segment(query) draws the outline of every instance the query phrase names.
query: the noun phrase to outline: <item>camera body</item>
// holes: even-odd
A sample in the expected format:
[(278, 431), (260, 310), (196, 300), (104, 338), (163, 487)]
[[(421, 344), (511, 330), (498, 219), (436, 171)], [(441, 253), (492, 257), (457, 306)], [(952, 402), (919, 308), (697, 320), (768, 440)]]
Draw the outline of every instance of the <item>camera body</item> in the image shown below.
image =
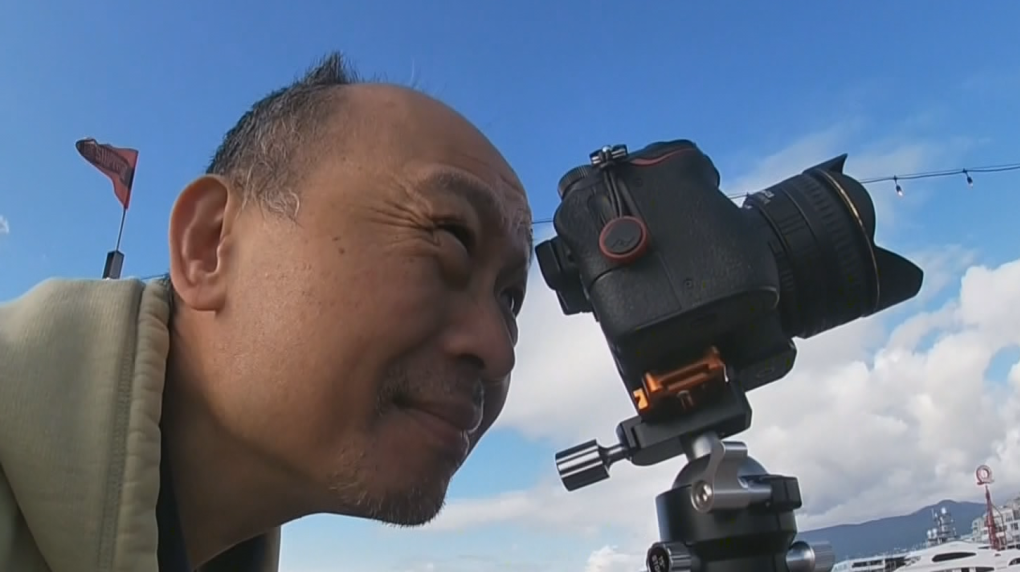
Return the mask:
[[(906, 259), (874, 246), (875, 211), (869, 195), (858, 182), (842, 173), (845, 155), (816, 166), (771, 187), (748, 196), (740, 207), (719, 190), (720, 176), (711, 160), (690, 140), (655, 143), (631, 154), (622, 146), (604, 148), (590, 155), (591, 164), (569, 170), (559, 182), (561, 202), (553, 218), (557, 236), (536, 246), (537, 257), (545, 282), (556, 292), (564, 314), (592, 313), (601, 327), (622, 378), (640, 415), (647, 420), (673, 416), (712, 399), (689, 380), (720, 375), (746, 392), (788, 375), (797, 356), (793, 337), (806, 338), (913, 297), (920, 289), (923, 272)], [(663, 375), (684, 370), (685, 386), (656, 402), (648, 401)]]

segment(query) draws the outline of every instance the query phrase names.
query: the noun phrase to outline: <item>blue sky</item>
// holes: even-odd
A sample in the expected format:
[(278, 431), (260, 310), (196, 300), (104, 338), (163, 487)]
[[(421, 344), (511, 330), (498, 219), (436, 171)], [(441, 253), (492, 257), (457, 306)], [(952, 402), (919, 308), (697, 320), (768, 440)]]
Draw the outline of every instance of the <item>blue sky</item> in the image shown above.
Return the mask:
[[(638, 9), (619, 2), (421, 2), (382, 0), (370, 3), (306, 1), (298, 7), (272, 2), (110, 2), (7, 2), (0, 10), (0, 185), (0, 212), (8, 231), (0, 234), (0, 300), (14, 297), (47, 276), (98, 276), (116, 237), (120, 213), (108, 181), (78, 156), (72, 143), (83, 136), (141, 150), (134, 195), (124, 235), (125, 275), (152, 275), (166, 268), (166, 223), (175, 194), (203, 168), (221, 137), (253, 100), (289, 80), (330, 49), (344, 50), (365, 74), (417, 85), (461, 111), (491, 138), (520, 173), (539, 219), (552, 216), (558, 177), (601, 144), (624, 142), (633, 147), (664, 138), (692, 138), (714, 158), (728, 191), (752, 190), (843, 151), (851, 152), (847, 172), (862, 177), (1020, 161), (1016, 23), (1020, 21), (1020, 4), (901, 2), (816, 3), (648, 2)], [(577, 503), (599, 503), (598, 494), (563, 503), (565, 514), (548, 529), (524, 518), (479, 515), (429, 530), (394, 531), (363, 522), (318, 516), (287, 527), (283, 570), (599, 570), (634, 569), (630, 560), (614, 556), (635, 532), (610, 516), (582, 528), (569, 516)], [(896, 325), (962, 299), (960, 277), (971, 264), (1000, 265), (1017, 257), (1018, 176), (977, 174), (973, 190), (960, 178), (906, 183), (902, 200), (888, 184), (872, 186), (880, 211), (879, 234), (889, 247), (919, 255), (930, 268), (928, 293), (913, 305), (871, 323), (878, 329), (858, 340), (870, 372), (881, 370), (874, 355)], [(509, 416), (480, 448), (452, 485), (450, 514), (463, 516), (484, 500), (531, 490), (552, 478), (552, 454), (573, 437), (519, 397)], [(987, 377), (1005, 379), (1018, 353), (1011, 345), (989, 357)], [(620, 510), (654, 522), (651, 499)], [(943, 330), (931, 330), (917, 351), (934, 350)], [(523, 341), (519, 361), (527, 372), (530, 347)], [(618, 417), (597, 422), (610, 432)], [(532, 297), (549, 299), (537, 284)]]

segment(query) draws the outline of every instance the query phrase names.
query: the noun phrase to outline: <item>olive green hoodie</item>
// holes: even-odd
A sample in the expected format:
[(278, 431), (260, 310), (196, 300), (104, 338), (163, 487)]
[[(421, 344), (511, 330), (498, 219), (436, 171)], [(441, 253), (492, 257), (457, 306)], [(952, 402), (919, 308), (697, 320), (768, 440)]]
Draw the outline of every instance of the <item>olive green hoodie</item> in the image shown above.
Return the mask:
[[(0, 306), (0, 572), (157, 572), (158, 532), (155, 513), (159, 488), (161, 402), (169, 344), (167, 291), (163, 285), (132, 280), (81, 281), (49, 280), (18, 299)], [(269, 552), (259, 572), (277, 572), (279, 530), (268, 535)], [(203, 567), (203, 571), (235, 572), (217, 561)]]

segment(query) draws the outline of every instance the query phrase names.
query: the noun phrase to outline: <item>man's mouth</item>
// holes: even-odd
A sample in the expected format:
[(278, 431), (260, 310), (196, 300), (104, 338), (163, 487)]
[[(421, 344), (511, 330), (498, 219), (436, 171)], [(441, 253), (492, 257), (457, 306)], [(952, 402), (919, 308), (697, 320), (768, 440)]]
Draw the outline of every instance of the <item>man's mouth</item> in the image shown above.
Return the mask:
[(435, 401), (403, 399), (395, 399), (394, 402), (400, 411), (416, 421), (420, 426), (440, 447), (449, 451), (461, 460), (465, 457), (470, 446), (470, 436), (480, 427), (482, 420), (482, 409), (467, 400), (449, 400)]
[(450, 425), (457, 430), (467, 433), (472, 433), (480, 427), (482, 420), (482, 409), (467, 399), (453, 399), (435, 400), (399, 398), (393, 400), (398, 408), (406, 410), (411, 408), (436, 417)]

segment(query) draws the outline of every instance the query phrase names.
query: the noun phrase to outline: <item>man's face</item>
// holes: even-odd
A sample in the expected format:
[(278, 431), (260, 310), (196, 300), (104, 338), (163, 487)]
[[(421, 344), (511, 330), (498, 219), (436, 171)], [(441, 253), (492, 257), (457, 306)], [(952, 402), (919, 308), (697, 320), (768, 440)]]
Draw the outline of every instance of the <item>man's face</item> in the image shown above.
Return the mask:
[(336, 151), (311, 167), (299, 190), (300, 206), (295, 221), (266, 215), (254, 207), (243, 211), (230, 231), (237, 236), (224, 251), (231, 269), (225, 304), (214, 324), (228, 354), (229, 382), (216, 387), (219, 415), (248, 446), (280, 465), (321, 509), (405, 525), (424, 524), (440, 511), (450, 478), (503, 407), (517, 339), (516, 315), (523, 300), (530, 255), (530, 216), (526, 198), (514, 173), (488, 141), (459, 115), (425, 96), (392, 87), (360, 86), (351, 89)]

